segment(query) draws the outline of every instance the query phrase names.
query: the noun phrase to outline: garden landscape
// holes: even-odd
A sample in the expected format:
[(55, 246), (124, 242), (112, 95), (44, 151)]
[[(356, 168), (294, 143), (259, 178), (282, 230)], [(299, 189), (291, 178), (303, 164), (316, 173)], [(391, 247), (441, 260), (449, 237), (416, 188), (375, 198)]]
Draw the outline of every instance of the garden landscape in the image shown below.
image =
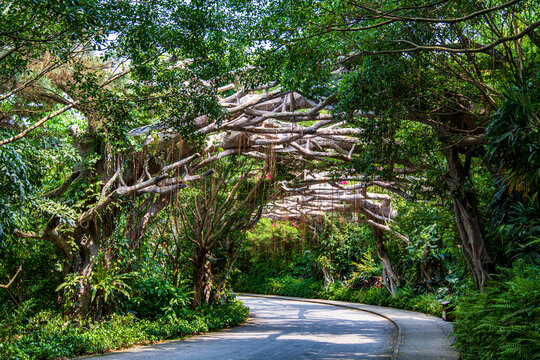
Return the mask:
[[(536, 0), (372, 0), (217, 0), (3, 0), (0, 7), (0, 359), (63, 359), (104, 354), (145, 345), (118, 355), (127, 358), (319, 359), (348, 358), (437, 359), (540, 359), (540, 2)], [(444, 346), (406, 330), (412, 322), (429, 334), (431, 327), (450, 329), (438, 338)], [(267, 327), (269, 343), (256, 343), (252, 335)], [(362, 341), (375, 347), (355, 348)]]

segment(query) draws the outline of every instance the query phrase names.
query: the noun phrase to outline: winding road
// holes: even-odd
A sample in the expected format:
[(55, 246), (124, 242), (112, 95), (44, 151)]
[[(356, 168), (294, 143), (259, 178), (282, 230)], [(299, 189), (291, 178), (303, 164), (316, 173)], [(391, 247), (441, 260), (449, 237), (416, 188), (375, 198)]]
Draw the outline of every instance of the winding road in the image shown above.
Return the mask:
[(242, 296), (240, 297), (250, 309), (250, 317), (245, 325), (183, 340), (166, 342), (161, 344), (132, 349), (99, 357), (106, 360), (123, 359), (170, 359), (185, 360), (268, 359), (390, 359), (396, 337), (396, 328), (391, 322), (380, 316), (367, 312), (343, 308), (330, 305), (287, 300)]

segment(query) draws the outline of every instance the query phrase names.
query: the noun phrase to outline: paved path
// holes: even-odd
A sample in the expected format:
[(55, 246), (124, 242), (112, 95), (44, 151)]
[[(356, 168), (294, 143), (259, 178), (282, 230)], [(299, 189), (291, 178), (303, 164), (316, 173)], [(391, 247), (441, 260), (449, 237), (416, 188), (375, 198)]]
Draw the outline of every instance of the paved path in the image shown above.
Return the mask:
[(347, 308), (352, 308), (375, 313), (384, 316), (394, 323), (398, 329), (398, 340), (394, 349), (393, 359), (402, 360), (455, 360), (459, 358), (458, 354), (455, 349), (451, 346), (450, 334), (452, 333), (452, 327), (451, 323), (445, 322), (437, 317), (431, 316), (416, 312), (376, 306), (344, 302), (339, 301), (304, 299), (277, 296), (255, 295), (248, 295), (257, 297), (270, 298), (274, 298), (305, 301), (320, 304), (330, 304)]
[(183, 359), (196, 360), (255, 359), (259, 360), (282, 359), (391, 359), (397, 333), (395, 325), (381, 316), (367, 312), (328, 305), (282, 299), (242, 296), (240, 297), (250, 309), (250, 318), (244, 326), (190, 338), (185, 340), (165, 342), (161, 344), (133, 349), (100, 357), (107, 360), (122, 359)]

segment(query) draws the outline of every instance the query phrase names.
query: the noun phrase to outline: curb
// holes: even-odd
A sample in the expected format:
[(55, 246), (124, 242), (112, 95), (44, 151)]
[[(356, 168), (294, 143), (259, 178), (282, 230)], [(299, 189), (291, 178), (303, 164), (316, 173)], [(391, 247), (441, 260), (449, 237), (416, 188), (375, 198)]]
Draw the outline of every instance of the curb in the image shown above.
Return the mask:
[(269, 298), (279, 299), (292, 301), (313, 303), (333, 306), (361, 311), (373, 314), (381, 317), (387, 320), (393, 324), (396, 328), (397, 332), (396, 339), (394, 343), (394, 347), (391, 360), (398, 360), (399, 348), (402, 341), (402, 332), (400, 326), (393, 320), (387, 316), (376, 312), (371, 310), (363, 309), (358, 307), (340, 304), (333, 304), (326, 301), (332, 301), (330, 300), (310, 299), (289, 297), (274, 295), (253, 294), (249, 293), (235, 293), (235, 295), (250, 297)]

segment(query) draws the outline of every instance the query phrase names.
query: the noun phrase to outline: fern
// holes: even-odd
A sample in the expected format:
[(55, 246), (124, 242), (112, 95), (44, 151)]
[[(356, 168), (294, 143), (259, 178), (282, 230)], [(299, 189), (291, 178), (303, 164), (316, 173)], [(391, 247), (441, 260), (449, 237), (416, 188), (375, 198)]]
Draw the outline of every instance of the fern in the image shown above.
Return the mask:
[(517, 265), (513, 268), (503, 270), (501, 276), (482, 292), (472, 294), (461, 298), (456, 316), (455, 331), (456, 345), (461, 352), (464, 359), (498, 359), (519, 360), (540, 359), (540, 312), (539, 308), (540, 300), (540, 269), (533, 265)]

